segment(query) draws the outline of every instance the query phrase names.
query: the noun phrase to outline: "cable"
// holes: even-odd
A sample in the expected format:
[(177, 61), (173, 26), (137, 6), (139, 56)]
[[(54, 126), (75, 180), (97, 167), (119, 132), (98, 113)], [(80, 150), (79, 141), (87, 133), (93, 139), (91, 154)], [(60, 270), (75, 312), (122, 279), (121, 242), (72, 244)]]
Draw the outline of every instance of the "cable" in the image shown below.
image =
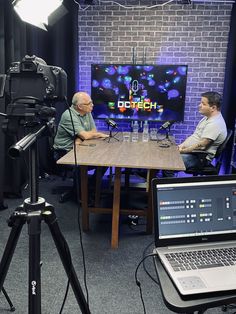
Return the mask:
[(84, 8), (82, 8), (81, 4), (75, 0), (73, 0), (75, 4), (77, 4), (80, 10), (84, 11), (86, 10), (91, 6), (89, 5)]
[[(82, 255), (82, 261), (84, 273), (84, 284), (86, 292), (86, 299), (89, 309), (89, 294), (87, 284), (87, 278), (86, 273), (87, 275), (86, 269), (85, 256), (82, 238), (81, 224), (80, 221), (80, 211), (79, 202), (78, 205), (78, 217), (79, 233), (80, 243)], [(75, 164), (75, 176), (76, 188), (77, 200), (79, 200), (79, 193), (78, 172), (78, 168), (76, 150), (76, 134), (74, 125), (70, 108), (69, 104), (66, 97), (65, 98), (66, 104), (68, 108), (70, 116), (73, 132), (74, 135), (73, 138), (74, 143), (73, 144)], [(59, 314), (61, 314), (63, 310), (68, 293), (69, 289), (70, 280), (70, 276), (68, 276), (68, 280), (65, 294)], [(68, 252), (68, 255), (70, 259), (70, 264), (72, 264), (71, 256), (66, 241), (64, 240), (65, 248)], [(65, 239), (64, 238), (62, 234), (61, 235), (63, 239)]]
[[(108, 0), (98, 0), (98, 4), (109, 4), (114, 5), (114, 4), (122, 8), (127, 9), (152, 9), (158, 7), (162, 7), (166, 5), (175, 1), (176, 0), (169, 0), (163, 3), (161, 3), (149, 6), (139, 5), (135, 6), (131, 5), (124, 5), (116, 1)], [(80, 3), (75, 0), (73, 0), (79, 7), (80, 10), (84, 11), (88, 9), (91, 5), (89, 5), (84, 8), (82, 7)]]
[[(143, 263), (143, 268), (144, 270), (151, 280), (159, 286), (159, 282), (152, 276), (146, 268), (145, 261), (145, 259)], [(146, 253), (149, 247), (153, 244), (154, 244), (154, 241), (153, 241), (144, 249), (143, 253), (143, 257), (146, 256)]]
[(174, 0), (169, 0), (161, 4), (157, 4), (150, 6), (146, 6), (140, 5), (136, 6), (130, 5), (123, 5), (118, 2), (110, 0), (98, 0), (99, 5), (101, 3), (109, 4), (107, 3), (115, 4), (123, 8), (128, 9), (152, 9), (156, 7), (162, 7), (170, 3), (176, 1)]
[(135, 280), (136, 284), (139, 288), (140, 296), (143, 307), (144, 314), (146, 314), (145, 304), (144, 301), (142, 293), (142, 290), (140, 281), (138, 279), (138, 275), (137, 277), (138, 271), (138, 270), (140, 266), (144, 261), (146, 259), (149, 257), (157, 255), (154, 253), (150, 253), (152, 254), (149, 254), (143, 257), (142, 260), (141, 260), (136, 268), (135, 273)]
[[(86, 292), (86, 297), (88, 306), (89, 308), (89, 295), (87, 285), (86, 266), (85, 260), (85, 256), (83, 244), (82, 239), (81, 223), (80, 220), (80, 213), (79, 202), (78, 204), (78, 221), (79, 229), (80, 243), (82, 255), (82, 259), (84, 272), (84, 284)], [(73, 135), (74, 140), (73, 151), (74, 149), (75, 168), (75, 172), (76, 172), (75, 176), (76, 186), (77, 200), (79, 201), (79, 192), (78, 173), (77, 155), (76, 150), (76, 134), (71, 111), (66, 97), (66, 103), (68, 107), (69, 112), (72, 125), (73, 132), (74, 136)]]

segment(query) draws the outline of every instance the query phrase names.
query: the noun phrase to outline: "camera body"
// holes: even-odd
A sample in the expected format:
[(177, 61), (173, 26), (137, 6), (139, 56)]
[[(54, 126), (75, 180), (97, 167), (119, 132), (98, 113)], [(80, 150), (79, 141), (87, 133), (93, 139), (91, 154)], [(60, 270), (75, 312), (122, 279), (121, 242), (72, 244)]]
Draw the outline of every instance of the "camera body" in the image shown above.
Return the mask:
[(5, 92), (10, 98), (12, 103), (17, 99), (22, 98), (33, 97), (38, 99), (39, 101), (44, 102), (56, 100), (61, 100), (65, 99), (67, 92), (67, 75), (65, 71), (60, 67), (52, 66), (47, 65), (44, 60), (35, 56), (30, 56), (26, 55), (21, 62), (13, 62), (9, 68), (7, 77), (6, 82)]
[(43, 123), (46, 123), (56, 115), (56, 110), (54, 107), (57, 101), (65, 101), (67, 93), (67, 74), (62, 68), (54, 66), (50, 66), (42, 59), (33, 55), (33, 56), (26, 55), (21, 62), (13, 62), (7, 72), (7, 75), (2, 75), (1, 78), (2, 85), (0, 91), (2, 91), (2, 96), (5, 94), (10, 101), (6, 107), (6, 117), (2, 124), (2, 130), (6, 133), (16, 134), (19, 130), (19, 127), (37, 127)]

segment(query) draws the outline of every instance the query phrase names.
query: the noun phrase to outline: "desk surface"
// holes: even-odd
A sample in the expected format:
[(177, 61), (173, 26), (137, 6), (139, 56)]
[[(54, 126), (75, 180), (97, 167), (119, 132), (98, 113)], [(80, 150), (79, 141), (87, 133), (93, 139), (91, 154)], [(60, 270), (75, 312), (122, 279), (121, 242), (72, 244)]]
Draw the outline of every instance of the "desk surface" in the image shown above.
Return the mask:
[[(89, 227), (89, 213), (105, 213), (112, 212), (112, 237), (111, 242), (112, 248), (118, 248), (119, 217), (120, 213), (125, 211), (120, 208), (121, 168), (143, 168), (149, 170), (149, 174), (147, 179), (148, 183), (148, 204), (147, 209), (141, 210), (142, 213), (134, 213), (139, 215), (141, 214), (147, 216), (147, 232), (151, 234), (153, 225), (152, 201), (151, 194), (151, 180), (154, 176), (156, 169), (184, 170), (185, 168), (182, 158), (175, 144), (170, 143), (169, 147), (159, 147), (158, 143), (154, 141), (144, 142), (140, 141), (135, 143), (131, 142), (116, 141), (113, 137), (108, 141), (103, 139), (89, 140), (82, 142), (78, 142), (76, 146), (76, 155), (77, 163), (81, 168), (81, 185), (82, 207), (83, 208), (82, 215), (83, 231), (88, 231)], [(87, 170), (87, 166), (100, 166), (115, 167), (115, 176), (113, 194), (113, 205), (110, 209), (97, 207), (89, 209), (87, 200), (88, 196)], [(74, 150), (72, 150), (57, 161), (61, 164), (75, 164), (74, 154)], [(126, 214), (134, 214), (133, 210), (125, 210)], [(116, 134), (117, 137), (122, 135)]]
[[(152, 169), (175, 170), (179, 171), (186, 170), (180, 154), (175, 144), (172, 144), (168, 147), (159, 147), (156, 141), (142, 142), (143, 141), (135, 142), (136, 143), (130, 142), (117, 141), (113, 139), (109, 142), (102, 139), (96, 139), (94, 140), (90, 140), (84, 141), (82, 145), (94, 144), (97, 146), (82, 146), (78, 143), (76, 146), (77, 157), (76, 155), (78, 165), (96, 166), (113, 166), (123, 168), (139, 168)], [(74, 164), (74, 151), (72, 150), (57, 161), (60, 164)]]

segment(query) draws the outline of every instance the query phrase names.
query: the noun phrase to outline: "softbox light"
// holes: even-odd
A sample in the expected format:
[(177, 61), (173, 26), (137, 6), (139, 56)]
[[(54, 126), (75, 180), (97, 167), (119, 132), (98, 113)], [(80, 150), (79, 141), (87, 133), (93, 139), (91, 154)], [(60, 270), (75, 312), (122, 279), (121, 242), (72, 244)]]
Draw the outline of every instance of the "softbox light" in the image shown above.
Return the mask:
[(49, 24), (49, 18), (52, 13), (58, 9), (62, 4), (63, 0), (14, 0), (13, 5), (14, 9), (22, 20), (28, 23), (40, 28), (44, 30), (47, 30), (46, 26)]

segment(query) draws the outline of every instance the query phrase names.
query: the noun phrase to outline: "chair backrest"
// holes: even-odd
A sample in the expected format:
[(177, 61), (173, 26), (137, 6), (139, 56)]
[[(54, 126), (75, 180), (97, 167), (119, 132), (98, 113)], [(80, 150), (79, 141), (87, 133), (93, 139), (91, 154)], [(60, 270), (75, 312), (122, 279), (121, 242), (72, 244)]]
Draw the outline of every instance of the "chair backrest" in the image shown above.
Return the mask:
[(214, 158), (216, 162), (215, 165), (215, 167), (217, 171), (217, 173), (219, 173), (223, 158), (223, 153), (225, 149), (227, 144), (231, 137), (233, 133), (234, 132), (230, 129), (227, 129), (227, 134), (226, 138), (223, 143), (219, 146), (217, 150)]

